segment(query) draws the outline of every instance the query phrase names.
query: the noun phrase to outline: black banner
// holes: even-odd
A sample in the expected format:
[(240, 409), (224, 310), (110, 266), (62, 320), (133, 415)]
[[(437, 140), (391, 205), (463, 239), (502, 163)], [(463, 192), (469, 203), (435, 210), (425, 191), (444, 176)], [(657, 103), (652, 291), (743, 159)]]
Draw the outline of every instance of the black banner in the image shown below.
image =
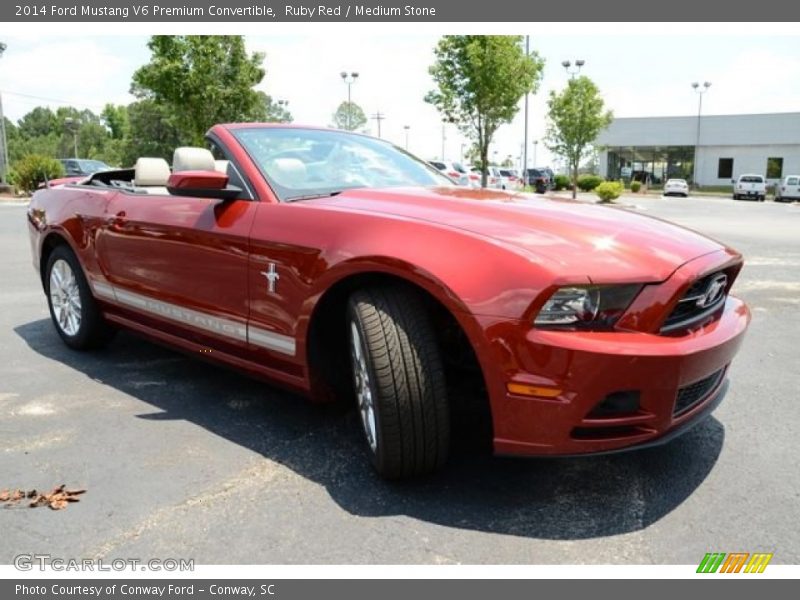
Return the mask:
[(371, 1), (354, 3), (326, 0), (160, 0), (151, 3), (126, 0), (13, 0), (0, 3), (0, 21), (7, 22), (316, 22), (546, 22), (560, 21), (581, 22), (719, 22), (800, 21), (800, 4), (778, 0), (763, 0), (755, 8), (751, 2), (732, 0), (724, 3), (692, 0), (672, 0), (667, 4), (642, 2), (638, 0), (608, 0), (604, 2), (577, 0), (568, 3), (510, 0), (400, 0)]

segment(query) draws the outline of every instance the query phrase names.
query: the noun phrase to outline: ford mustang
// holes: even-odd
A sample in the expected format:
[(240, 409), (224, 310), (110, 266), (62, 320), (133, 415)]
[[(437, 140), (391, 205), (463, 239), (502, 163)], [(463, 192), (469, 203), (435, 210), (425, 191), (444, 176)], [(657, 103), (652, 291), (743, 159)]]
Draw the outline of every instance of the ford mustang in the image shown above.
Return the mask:
[(340, 131), (283, 125), (231, 124), (212, 127), (205, 147), (176, 148), (171, 166), (164, 159), (141, 157), (132, 168), (105, 171), (36, 191), (27, 214), (33, 255), (57, 334), (74, 350), (99, 348), (121, 327), (205, 359), (227, 364), (320, 401), (351, 400), (360, 416), (366, 453), (379, 473), (388, 478), (418, 476), (443, 466), (454, 438), (485, 433), (496, 454), (539, 456), (614, 452), (665, 443), (697, 423), (720, 403), (728, 386), (727, 372), (751, 318), (745, 303), (728, 294), (742, 266), (742, 255), (718, 242), (672, 224), (616, 208), (501, 191), (459, 188), (436, 170), (383, 140)]

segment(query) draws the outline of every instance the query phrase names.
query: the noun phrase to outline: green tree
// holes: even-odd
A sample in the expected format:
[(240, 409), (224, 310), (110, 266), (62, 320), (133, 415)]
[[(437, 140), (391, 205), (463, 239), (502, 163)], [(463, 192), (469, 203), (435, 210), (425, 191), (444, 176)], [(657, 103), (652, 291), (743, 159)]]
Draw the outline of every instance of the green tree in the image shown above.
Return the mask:
[(566, 88), (561, 93), (551, 92), (548, 102), (549, 111), (545, 143), (550, 150), (565, 159), (572, 177), (572, 186), (573, 198), (576, 197), (576, 186), (579, 165), (582, 159), (589, 156), (592, 150), (592, 145), (601, 131), (610, 124), (613, 116), (611, 111), (606, 110), (598, 88), (588, 77), (582, 76), (570, 80)]
[(26, 139), (48, 135), (55, 132), (58, 126), (59, 121), (55, 114), (50, 108), (44, 107), (36, 107), (20, 119), (18, 123), (19, 132), (21, 138)]
[(152, 36), (148, 44), (152, 55), (149, 63), (141, 67), (134, 73), (131, 92), (140, 99), (153, 101), (157, 105), (170, 111), (174, 116), (174, 124), (180, 132), (183, 144), (201, 145), (208, 128), (217, 122), (266, 121), (267, 112), (262, 93), (253, 88), (264, 79), (265, 71), (262, 65), (264, 55), (260, 53), (247, 54), (242, 36)]
[(121, 140), (129, 136), (130, 128), (128, 109), (126, 105), (115, 105), (108, 103), (105, 106), (101, 114), (101, 118), (105, 125), (109, 130), (112, 139)]
[(333, 116), (333, 127), (350, 131), (354, 131), (364, 126), (367, 122), (367, 118), (362, 108), (354, 102), (343, 101), (339, 106)]
[(129, 137), (125, 139), (120, 154), (119, 164), (129, 166), (133, 165), (138, 157), (161, 157), (171, 162), (175, 148), (184, 144), (181, 132), (175, 122), (175, 115), (167, 108), (150, 99), (146, 99), (130, 104), (127, 108), (129, 127)]
[(435, 50), (436, 63), (428, 69), (438, 88), (425, 96), (425, 101), (435, 106), (447, 121), (453, 120), (459, 128), (479, 149), (479, 162), (483, 168), (482, 187), (486, 186), (489, 149), (493, 137), (500, 125), (510, 122), (518, 111), (520, 101), (526, 93), (534, 93), (538, 88), (544, 63), (537, 53), (526, 54), (521, 44), (523, 36), (505, 36), (455, 35), (442, 37)]

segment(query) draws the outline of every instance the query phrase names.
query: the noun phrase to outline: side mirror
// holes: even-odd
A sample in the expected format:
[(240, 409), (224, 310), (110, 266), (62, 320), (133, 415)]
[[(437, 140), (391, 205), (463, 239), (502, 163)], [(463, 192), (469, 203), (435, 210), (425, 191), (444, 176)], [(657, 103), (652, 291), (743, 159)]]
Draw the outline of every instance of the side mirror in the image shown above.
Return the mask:
[(212, 198), (226, 201), (235, 199), (243, 192), (240, 188), (228, 185), (229, 178), (226, 174), (215, 171), (180, 171), (170, 175), (167, 184), (167, 188), (170, 194), (182, 196)]
[(734, 184), (736, 183), (736, 180), (735, 179), (731, 179), (731, 183)]

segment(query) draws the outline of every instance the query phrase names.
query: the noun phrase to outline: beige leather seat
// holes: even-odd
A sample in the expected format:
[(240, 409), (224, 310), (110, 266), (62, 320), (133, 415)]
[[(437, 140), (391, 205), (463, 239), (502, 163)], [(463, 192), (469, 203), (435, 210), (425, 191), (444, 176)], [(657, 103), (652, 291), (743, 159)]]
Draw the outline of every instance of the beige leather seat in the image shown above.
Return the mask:
[(190, 171), (198, 170), (207, 171), (212, 171), (216, 170), (216, 165), (215, 160), (211, 152), (205, 148), (195, 147), (179, 147), (174, 151), (173, 160), (173, 172)]
[(134, 179), (133, 183), (135, 187), (150, 194), (162, 194), (167, 195), (168, 191), (166, 187), (170, 174), (170, 170), (168, 162), (161, 158), (142, 157), (137, 160), (134, 167)]

